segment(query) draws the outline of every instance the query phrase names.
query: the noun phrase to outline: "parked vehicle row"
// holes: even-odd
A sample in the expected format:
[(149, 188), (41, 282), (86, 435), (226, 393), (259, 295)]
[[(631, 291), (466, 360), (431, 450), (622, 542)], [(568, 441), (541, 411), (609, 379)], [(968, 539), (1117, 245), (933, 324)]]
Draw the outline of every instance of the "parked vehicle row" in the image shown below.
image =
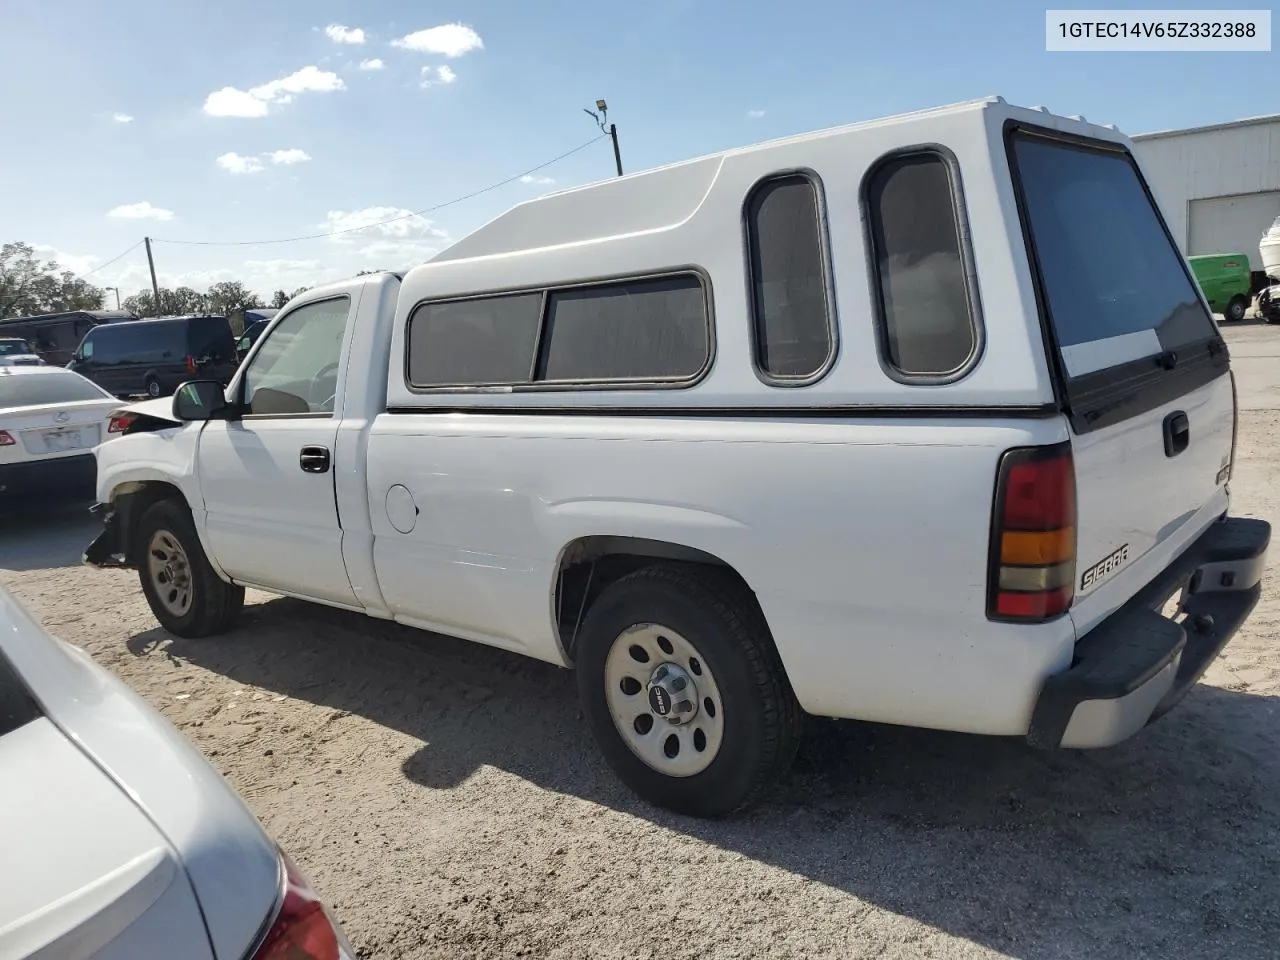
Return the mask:
[[(405, 276), (372, 275), (305, 291), (274, 318), (232, 378), (189, 381), (171, 400), (131, 405), (124, 438), (98, 449), (98, 494), (107, 525), (85, 554), (91, 564), (134, 567), (157, 621), (181, 637), (229, 630), (250, 586), (471, 639), (576, 669), (584, 717), (609, 764), (643, 798), (686, 813), (719, 815), (750, 802), (791, 763), (804, 713), (1022, 738), (1042, 748), (1106, 747), (1125, 739), (1177, 704), (1257, 604), (1271, 526), (1228, 515), (1238, 413), (1227, 348), (1122, 133), (992, 99), (757, 145), (522, 203)], [(1178, 618), (1160, 612), (1176, 596)]]

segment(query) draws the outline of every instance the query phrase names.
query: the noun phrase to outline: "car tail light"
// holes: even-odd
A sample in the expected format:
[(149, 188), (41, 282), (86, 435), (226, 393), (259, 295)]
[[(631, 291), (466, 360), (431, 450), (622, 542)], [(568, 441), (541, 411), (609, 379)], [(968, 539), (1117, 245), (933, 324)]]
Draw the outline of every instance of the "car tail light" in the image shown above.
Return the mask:
[(342, 960), (355, 955), (342, 932), (303, 874), (287, 855), (281, 853), (285, 876), (282, 900), (274, 918), (251, 960)]
[(195, 375), (199, 371), (195, 357), (191, 355), (187, 355), (185, 358), (186, 369), (188, 374)]
[(108, 425), (108, 433), (123, 433), (137, 420), (137, 415), (133, 413), (122, 412), (111, 415)]
[(12, 435), (8, 432), (0, 429), (0, 446), (8, 446), (15, 445), (16, 441)]
[(1076, 549), (1076, 506), (1074, 465), (1069, 442), (1045, 447), (1019, 448), (1007, 451), (1001, 460), (996, 487), (991, 539), (987, 614), (990, 619), (1017, 622), (1041, 622), (1065, 614), (1074, 597)]

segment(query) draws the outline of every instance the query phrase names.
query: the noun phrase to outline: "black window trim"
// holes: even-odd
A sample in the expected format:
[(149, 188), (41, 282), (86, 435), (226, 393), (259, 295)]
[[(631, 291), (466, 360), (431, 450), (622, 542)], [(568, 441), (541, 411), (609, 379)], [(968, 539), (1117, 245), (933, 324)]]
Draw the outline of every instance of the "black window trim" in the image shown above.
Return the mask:
[[(1213, 317), (1137, 160), (1125, 144), (1054, 129), (1010, 118), (1003, 123), (1004, 148), (1027, 265), (1031, 276), (1042, 343), (1051, 378), (1055, 401), (1077, 435), (1111, 426), (1156, 408), (1229, 372), (1229, 351)], [(1114, 154), (1127, 160), (1154, 211), (1168, 243), (1177, 254), (1184, 274), (1207, 313), (1215, 334), (1187, 346), (1204, 348), (1204, 356), (1181, 359), (1173, 370), (1162, 370), (1154, 358), (1141, 358), (1071, 379), (1061, 356), (1044, 286), (1044, 281), (1026, 207), (1026, 199), (1017, 160), (1014, 141), (1020, 136), (1052, 141), (1083, 152)]]
[[(282, 318), (290, 316), (304, 307), (343, 300), (347, 301), (348, 317), (346, 322), (350, 325), (353, 300), (349, 292), (299, 303), (286, 313), (281, 313), (269, 319), (267, 327), (251, 347), (251, 355), (256, 356), (257, 348), (278, 325)], [(281, 414), (257, 414), (242, 412), (239, 419), (249, 421), (276, 420), (311, 420), (332, 419), (336, 418), (336, 404), (335, 411), (326, 412), (291, 413)], [(238, 377), (235, 401), (237, 409), (246, 411), (245, 393), (251, 356), (247, 354)], [(344, 358), (340, 351), (339, 358), (339, 373), (341, 376)], [(343, 340), (347, 340), (348, 330), (344, 328)]]
[[(862, 178), (859, 189), (864, 241), (877, 344), (877, 357), (882, 370), (893, 380), (906, 385), (944, 385), (956, 383), (968, 377), (977, 366), (985, 353), (986, 333), (972, 244), (972, 238), (959, 162), (953, 151), (939, 143), (929, 142), (898, 148), (881, 155), (867, 169)], [(972, 343), (968, 357), (953, 370), (939, 373), (911, 373), (896, 366), (889, 359), (888, 327), (879, 268), (879, 251), (875, 241), (874, 216), (868, 192), (872, 179), (887, 165), (903, 160), (924, 156), (941, 161), (947, 174), (962, 270)]]
[[(840, 353), (840, 329), (833, 277), (828, 210), (822, 177), (810, 167), (795, 167), (772, 172), (756, 180), (748, 190), (742, 205), (743, 244), (752, 367), (758, 379), (767, 386), (787, 388), (807, 387), (822, 381), (834, 367)], [(817, 223), (819, 234), (819, 251), (822, 271), (829, 345), (826, 360), (812, 373), (801, 376), (778, 375), (764, 369), (760, 362), (760, 336), (763, 318), (757, 314), (754, 273), (752, 269), (753, 231), (750, 219), (751, 204), (759, 191), (774, 182), (803, 178), (813, 190), (817, 211)]]
[[(687, 389), (700, 383), (714, 366), (717, 348), (712, 281), (707, 271), (698, 266), (689, 264), (659, 271), (619, 275), (560, 284), (543, 284), (494, 289), (457, 296), (425, 297), (414, 304), (405, 318), (402, 374), (405, 387), (414, 395), (519, 393), (624, 390)], [(690, 376), (674, 378), (552, 380), (532, 381), (532, 377), (542, 368), (545, 339), (551, 296), (557, 292), (671, 278), (694, 276), (702, 290), (707, 338), (707, 352), (702, 366)], [(411, 328), (413, 317), (422, 306), (532, 294), (542, 294), (530, 382), (498, 382), (479, 384), (438, 384), (427, 386), (414, 384), (410, 376)]]

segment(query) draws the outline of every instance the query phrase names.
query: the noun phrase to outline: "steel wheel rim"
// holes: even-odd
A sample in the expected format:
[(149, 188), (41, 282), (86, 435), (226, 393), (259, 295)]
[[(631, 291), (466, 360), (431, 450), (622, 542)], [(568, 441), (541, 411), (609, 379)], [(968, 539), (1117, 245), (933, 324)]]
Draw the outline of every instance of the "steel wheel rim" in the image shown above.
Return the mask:
[[(697, 648), (679, 633), (659, 624), (637, 624), (622, 632), (612, 644), (605, 662), (604, 677), (607, 706), (617, 731), (630, 750), (651, 769), (670, 777), (691, 777), (706, 770), (716, 758), (723, 743), (724, 717), (721, 694), (706, 661)], [(682, 703), (689, 703), (691, 708), (681, 712)]]
[(149, 396), (154, 397), (159, 397), (161, 392), (159, 383), (155, 381), (150, 381), (147, 385), (147, 391)]
[(154, 592), (166, 610), (175, 616), (184, 616), (190, 611), (193, 598), (191, 568), (187, 554), (174, 534), (161, 528), (153, 533), (148, 544), (148, 573)]

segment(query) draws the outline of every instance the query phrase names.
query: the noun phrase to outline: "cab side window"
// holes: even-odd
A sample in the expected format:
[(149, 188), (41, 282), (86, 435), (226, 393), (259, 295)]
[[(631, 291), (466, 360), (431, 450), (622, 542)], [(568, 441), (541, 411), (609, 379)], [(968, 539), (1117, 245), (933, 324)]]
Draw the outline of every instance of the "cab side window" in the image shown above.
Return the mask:
[(304, 304), (283, 318), (266, 337), (244, 374), (243, 391), (247, 416), (266, 416), (332, 414), (334, 410), (340, 355), (350, 307), (349, 297)]

